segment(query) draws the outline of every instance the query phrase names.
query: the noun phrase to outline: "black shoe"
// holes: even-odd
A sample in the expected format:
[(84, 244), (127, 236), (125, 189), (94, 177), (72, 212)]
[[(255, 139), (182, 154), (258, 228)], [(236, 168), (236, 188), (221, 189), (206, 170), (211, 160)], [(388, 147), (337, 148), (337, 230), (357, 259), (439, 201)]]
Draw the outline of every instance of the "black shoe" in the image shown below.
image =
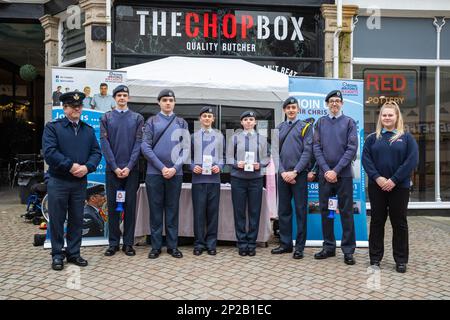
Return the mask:
[(314, 257), (316, 259), (325, 259), (329, 257), (333, 257), (335, 256), (335, 252), (330, 252), (323, 249), (323, 250), (315, 254)]
[(58, 271), (59, 271), (63, 270), (64, 266), (64, 263), (62, 259), (57, 259), (57, 258), (52, 260), (52, 269)]
[(247, 252), (248, 256), (255, 256), (256, 254), (256, 249), (248, 249)]
[(293, 253), (291, 252), (293, 252), (293, 248), (285, 248), (281, 246), (278, 247), (271, 250), (272, 255), (273, 254)]
[(73, 257), (67, 258), (67, 261), (68, 263), (72, 263), (78, 266), (82, 267), (86, 267), (88, 265), (88, 261), (84, 259), (80, 256), (76, 257)]
[(202, 254), (204, 250), (203, 248), (194, 248), (193, 253), (194, 255), (198, 256)]
[(247, 249), (239, 249), (239, 255), (242, 256), (247, 256), (248, 254), (248, 253)]
[(119, 246), (111, 246), (105, 251), (104, 255), (107, 256), (113, 256), (118, 250), (119, 252)]
[(136, 251), (134, 250), (132, 246), (128, 245), (123, 245), (122, 247), (122, 251), (128, 256), (134, 256), (136, 255)]
[(373, 266), (380, 267), (380, 261), (373, 260), (375, 261), (370, 261), (370, 265)]
[(150, 259), (154, 259), (158, 258), (161, 252), (161, 250), (159, 249), (152, 249), (149, 253), (148, 258)]
[(167, 249), (167, 253), (169, 254), (173, 257), (178, 258), (182, 258), (183, 256), (181, 251), (180, 251), (176, 248), (174, 249)]
[(293, 255), (293, 258), (296, 259), (302, 259), (304, 256), (303, 251), (297, 250), (296, 249)]
[(396, 271), (400, 273), (405, 273), (407, 269), (407, 267), (405, 263), (397, 263), (396, 266)]
[(216, 255), (217, 253), (216, 249), (208, 249), (207, 251), (208, 255)]
[(355, 263), (355, 261), (353, 257), (353, 254), (344, 254), (344, 260), (345, 264), (350, 265), (354, 265)]

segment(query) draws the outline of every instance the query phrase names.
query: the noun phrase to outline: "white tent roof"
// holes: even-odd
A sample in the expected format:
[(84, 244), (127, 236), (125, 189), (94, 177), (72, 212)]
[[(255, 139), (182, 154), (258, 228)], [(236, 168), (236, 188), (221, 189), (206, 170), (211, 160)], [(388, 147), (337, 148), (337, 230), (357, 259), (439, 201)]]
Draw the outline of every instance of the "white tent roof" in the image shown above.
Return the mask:
[(120, 69), (127, 72), (127, 83), (130, 89), (132, 101), (137, 102), (154, 102), (160, 90), (164, 88), (170, 88), (174, 90), (178, 103), (209, 103), (241, 106), (270, 107), (278, 106), (288, 95), (288, 76), (240, 59), (203, 58), (181, 57), (174, 56)]

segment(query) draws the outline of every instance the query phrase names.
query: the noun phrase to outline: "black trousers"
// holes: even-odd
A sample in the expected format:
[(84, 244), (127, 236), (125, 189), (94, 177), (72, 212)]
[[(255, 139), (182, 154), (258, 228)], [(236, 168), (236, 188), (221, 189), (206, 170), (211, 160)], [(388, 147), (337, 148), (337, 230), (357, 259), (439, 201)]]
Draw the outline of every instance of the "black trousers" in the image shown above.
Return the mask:
[(199, 184), (192, 184), (192, 195), (194, 219), (194, 232), (195, 240), (194, 244), (195, 248), (213, 250), (215, 250), (217, 245), (218, 221), (219, 215), (220, 193), (220, 183), (201, 183)]
[(152, 249), (160, 250), (163, 242), (163, 235), (162, 237), (163, 226), (165, 223), (165, 229), (168, 249), (176, 249), (178, 246), (179, 204), (182, 186), (182, 175), (175, 175), (170, 179), (166, 179), (161, 175), (147, 174), (145, 181), (150, 211), (150, 219), (151, 239)]
[(334, 252), (336, 248), (336, 242), (334, 232), (334, 220), (327, 217), (329, 213), (328, 206), (329, 197), (337, 195), (339, 211), (343, 232), (341, 242), (341, 249), (344, 254), (353, 254), (356, 247), (356, 242), (353, 213), (353, 181), (351, 177), (340, 177), (336, 183), (329, 183), (323, 176), (319, 176), (319, 199), (321, 215), (323, 238), (324, 238), (323, 247), (326, 251)]
[(369, 183), (368, 188), (371, 207), (371, 216), (369, 240), (369, 255), (371, 261), (381, 261), (384, 254), (384, 238), (385, 224), (388, 216), (389, 216), (393, 231), (393, 237), (392, 242), (394, 259), (396, 263), (407, 263), (409, 254), (408, 234), (407, 213), (407, 207), (409, 200), (409, 188), (399, 188), (395, 187), (391, 192), (384, 192), (377, 184)]
[[(235, 177), (231, 177), (231, 191), (234, 215), (235, 229), (237, 241), (237, 245), (239, 249), (255, 249), (259, 229), (263, 190), (263, 178), (247, 179), (243, 179)], [(248, 232), (247, 229), (247, 217), (246, 210), (248, 213)]]
[(118, 178), (114, 172), (110, 171), (106, 171), (106, 189), (108, 209), (109, 242), (109, 246), (119, 246), (121, 233), (120, 228), (121, 212), (116, 211), (117, 204), (116, 199), (116, 194), (117, 190), (123, 190), (127, 193), (125, 194), (124, 213), (123, 245), (134, 245), (135, 226), (136, 218), (136, 195), (139, 185), (139, 173), (136, 169), (130, 172), (129, 177), (122, 179)]
[(286, 183), (280, 175), (278, 177), (278, 209), (280, 238), (280, 246), (287, 249), (292, 248), (292, 222), (293, 216), (292, 203), (292, 199), (294, 199), (296, 219), (297, 234), (295, 235), (296, 243), (296, 250), (303, 251), (305, 246), (307, 235), (307, 200), (308, 196), (307, 183), (307, 172), (302, 172), (297, 176), (295, 184)]
[[(80, 256), (80, 248), (82, 240), (83, 218), (84, 205), (86, 197), (87, 179), (85, 178), (77, 180), (67, 180), (54, 177), (50, 177), (47, 188), (48, 193), (49, 225), (52, 250), (52, 257), (56, 259), (64, 259), (63, 249), (64, 245), (64, 237), (67, 241), (66, 256), (69, 258)], [(64, 224), (66, 220), (67, 215), (67, 233), (65, 238), (64, 234)]]

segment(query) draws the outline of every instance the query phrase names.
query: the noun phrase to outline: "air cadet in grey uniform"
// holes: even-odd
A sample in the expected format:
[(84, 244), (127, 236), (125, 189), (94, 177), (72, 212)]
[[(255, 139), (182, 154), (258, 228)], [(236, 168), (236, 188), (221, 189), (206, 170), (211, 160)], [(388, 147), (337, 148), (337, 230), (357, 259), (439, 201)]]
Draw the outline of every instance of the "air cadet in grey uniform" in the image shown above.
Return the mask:
[(194, 234), (195, 238), (193, 254), (199, 256), (205, 249), (209, 255), (216, 255), (220, 194), (220, 172), (223, 167), (224, 143), (223, 135), (219, 131), (212, 128), (215, 119), (213, 111), (211, 107), (203, 107), (200, 111), (200, 117), (201, 129), (194, 133), (191, 137), (191, 149), (192, 161), (191, 165), (192, 175), (192, 196), (194, 216)]
[(148, 258), (153, 259), (158, 258), (161, 252), (162, 240), (163, 218), (165, 224), (167, 243), (167, 252), (175, 258), (182, 258), (182, 253), (178, 248), (179, 201), (181, 192), (183, 173), (182, 167), (185, 162), (189, 163), (190, 136), (187, 122), (174, 114), (175, 100), (175, 93), (169, 89), (163, 89), (158, 96), (158, 100), (161, 110), (158, 114), (149, 118), (145, 124), (143, 140), (141, 147), (142, 152), (147, 160), (147, 175), (145, 180), (150, 210), (151, 248)]
[(113, 93), (116, 103), (114, 110), (106, 112), (102, 117), (100, 125), (101, 131), (100, 139), (102, 151), (105, 157), (106, 163), (106, 187), (108, 204), (109, 226), (109, 248), (103, 253), (107, 256), (113, 256), (119, 249), (121, 233), (119, 229), (121, 212), (117, 211), (116, 194), (118, 190), (125, 191), (123, 243), (122, 250), (127, 256), (135, 256), (135, 250), (133, 249), (134, 241), (136, 198), (136, 194), (139, 187), (139, 171), (137, 166), (142, 139), (142, 129), (144, 124), (144, 120), (143, 116), (128, 109), (129, 90), (127, 86), (120, 85), (114, 89)]
[[(50, 219), (49, 225), (51, 237), (52, 251), (52, 269), (57, 270), (62, 270), (64, 265), (63, 260), (66, 255), (68, 263), (73, 263), (79, 266), (87, 266), (88, 262), (80, 256), (80, 249), (82, 237), (84, 202), (86, 198), (87, 174), (95, 171), (101, 159), (101, 152), (93, 128), (81, 120), (82, 104), (85, 95), (80, 92), (68, 92), (60, 96), (64, 111), (65, 117), (46, 124), (43, 135), (42, 142), (45, 161), (49, 166), (48, 172), (50, 176), (47, 188), (48, 196), (49, 215)], [(67, 216), (67, 247), (64, 255), (63, 249), (64, 243), (64, 225)]]
[(329, 211), (328, 206), (329, 198), (337, 195), (339, 212), (343, 231), (342, 235), (341, 248), (344, 254), (344, 262), (349, 265), (356, 264), (353, 255), (356, 245), (353, 212), (353, 178), (351, 162), (355, 159), (358, 147), (357, 128), (355, 121), (342, 113), (343, 97), (341, 91), (333, 90), (325, 97), (329, 110), (329, 114), (318, 119), (315, 126), (313, 142), (313, 150), (319, 170), (319, 199), (322, 223), (323, 240), (323, 250), (315, 254), (315, 259), (324, 259), (335, 256), (336, 244), (334, 233), (334, 219), (328, 218)]
[(297, 233), (295, 237), (296, 242), (293, 256), (294, 260), (303, 258), (303, 253), (306, 241), (307, 227), (307, 200), (308, 196), (307, 181), (307, 175), (310, 164), (312, 152), (312, 129), (309, 123), (296, 119), (299, 112), (298, 100), (293, 97), (290, 97), (283, 102), (283, 110), (287, 117), (287, 120), (278, 126), (279, 134), (279, 148), (280, 158), (278, 162), (278, 169), (279, 173), (278, 180), (278, 210), (280, 234), (280, 246), (271, 251), (272, 254), (281, 254), (293, 251), (292, 244), (292, 197), (295, 204)]
[[(258, 236), (263, 189), (263, 179), (264, 169), (270, 162), (269, 148), (266, 137), (262, 136), (255, 131), (256, 121), (256, 114), (252, 111), (244, 111), (240, 117), (242, 126), (244, 130), (241, 130), (234, 135), (227, 148), (227, 157), (231, 155), (235, 160), (232, 166), (231, 175), (231, 188), (235, 227), (238, 251), (240, 256), (255, 256), (256, 252), (256, 241)], [(248, 230), (247, 227), (247, 216), (246, 211), (248, 211)]]

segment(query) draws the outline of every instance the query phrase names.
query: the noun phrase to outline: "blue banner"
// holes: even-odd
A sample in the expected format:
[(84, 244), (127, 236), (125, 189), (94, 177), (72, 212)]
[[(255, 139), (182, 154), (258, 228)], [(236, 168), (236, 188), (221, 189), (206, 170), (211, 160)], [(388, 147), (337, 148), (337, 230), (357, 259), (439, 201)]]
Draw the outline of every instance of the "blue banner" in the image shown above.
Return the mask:
[[(359, 147), (357, 153), (357, 159), (352, 163), (353, 171), (355, 176), (353, 180), (353, 208), (357, 246), (367, 246), (368, 237), (367, 232), (365, 186), (365, 177), (361, 161), (361, 156), (364, 139), (364, 114), (363, 105), (364, 99), (363, 84), (363, 80), (351, 80), (303, 77), (290, 77), (289, 84), (289, 92), (291, 96), (295, 96), (299, 100), (300, 112), (298, 118), (304, 120), (310, 118), (316, 120), (321, 117), (328, 115), (328, 108), (324, 100), (326, 95), (333, 90), (341, 90), (343, 97), (343, 113), (352, 118), (356, 121), (358, 130)], [(318, 182), (308, 183), (307, 241), (323, 241), (319, 203)], [(336, 240), (339, 241), (342, 236), (342, 230), (340, 216), (336, 214), (334, 223)], [(296, 234), (296, 224), (294, 223), (294, 234)]]
[[(104, 113), (99, 106), (93, 106), (91, 103), (96, 95), (100, 95), (100, 84), (107, 84), (107, 93), (109, 96), (114, 88), (126, 82), (126, 72), (113, 70), (92, 70), (81, 68), (70, 68), (52, 67), (52, 90), (47, 94), (51, 94), (52, 106), (52, 120), (65, 117), (59, 98), (63, 92), (76, 91), (84, 92), (86, 97), (83, 101), (83, 109), (80, 119), (90, 125), (94, 128), (97, 139), (100, 145), (100, 119)], [(84, 215), (82, 246), (99, 245), (108, 245), (108, 229), (107, 210), (104, 204), (102, 210), (96, 212), (97, 217), (96, 221), (103, 220), (103, 225), (98, 230), (88, 222), (94, 219), (88, 215)], [(103, 156), (102, 159), (95, 172), (88, 174), (88, 187), (99, 184), (105, 184), (105, 170), (106, 164)], [(43, 248), (51, 248), (49, 229), (47, 231), (47, 239)], [(91, 109), (94, 107), (99, 109)]]
[[(100, 111), (87, 109), (83, 109), (80, 119), (88, 124), (94, 128), (96, 137), (100, 146), (100, 120), (104, 112)], [(105, 169), (106, 163), (102, 154), (102, 159), (95, 172), (88, 174), (88, 184), (105, 184)], [(65, 117), (62, 107), (54, 107), (52, 110), (52, 120)]]

